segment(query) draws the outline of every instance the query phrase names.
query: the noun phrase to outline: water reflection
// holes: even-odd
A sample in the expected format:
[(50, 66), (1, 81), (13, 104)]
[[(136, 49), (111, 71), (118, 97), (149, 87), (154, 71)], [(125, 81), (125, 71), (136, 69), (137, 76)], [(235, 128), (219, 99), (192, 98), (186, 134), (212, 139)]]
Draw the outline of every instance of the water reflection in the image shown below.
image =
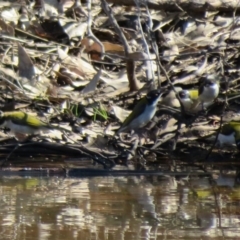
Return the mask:
[(207, 178), (199, 178), (177, 179), (173, 177), (160, 177), (156, 176), (140, 177), (107, 177), (75, 178), (41, 177), (43, 178), (5, 177), (0, 179), (0, 219), (1, 239), (77, 239), (115, 239), (119, 240), (144, 239), (174, 239), (199, 238), (203, 236), (214, 237), (224, 236), (229, 237), (235, 237), (240, 236), (239, 223), (239, 203), (240, 198), (239, 187), (234, 185), (234, 178), (221, 176), (218, 181), (213, 181)]

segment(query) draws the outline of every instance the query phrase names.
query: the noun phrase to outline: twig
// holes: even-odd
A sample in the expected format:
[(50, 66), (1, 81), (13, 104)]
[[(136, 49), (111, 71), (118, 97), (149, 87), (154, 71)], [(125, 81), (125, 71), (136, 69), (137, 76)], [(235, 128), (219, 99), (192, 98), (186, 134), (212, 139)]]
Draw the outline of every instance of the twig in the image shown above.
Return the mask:
[(124, 47), (125, 52), (125, 56), (127, 60), (126, 62), (127, 68), (127, 72), (129, 84), (130, 91), (136, 91), (140, 88), (139, 87), (138, 81), (135, 74), (135, 61), (129, 58), (131, 53), (132, 53), (130, 46), (128, 44), (127, 40), (124, 35), (119, 26), (113, 14), (111, 9), (107, 3), (106, 0), (101, 0), (102, 6), (102, 7), (112, 23), (114, 27), (116, 32), (119, 36)]
[(101, 49), (101, 58), (103, 57), (105, 53), (105, 49), (102, 43), (93, 33), (91, 27), (92, 27), (92, 23), (91, 8), (91, 0), (88, 0), (87, 2), (88, 18), (88, 29), (87, 27), (88, 33), (88, 38), (91, 38), (100, 45)]
[(21, 144), (17, 143), (17, 145), (15, 147), (8, 155), (3, 161), (1, 164), (1, 169), (4, 165), (15, 151), (22, 146), (30, 145), (33, 143)]
[[(139, 0), (134, 0), (135, 3), (137, 7), (138, 11), (138, 23), (140, 31), (142, 36), (143, 42), (144, 47), (147, 53), (149, 59), (151, 59), (148, 45), (145, 37), (144, 34), (142, 27), (141, 20), (140, 22), (141, 9), (139, 4)], [(147, 62), (146, 60), (147, 70), (147, 79), (149, 80), (154, 80), (154, 76), (152, 62), (153, 61), (149, 60)], [(147, 11), (149, 19), (149, 23), (151, 24), (147, 25), (149, 28), (149, 29), (148, 33), (152, 31), (152, 20), (150, 15), (148, 9), (147, 5), (145, 3), (145, 7)], [(155, 84), (155, 82), (153, 81), (154, 86)], [(150, 35), (149, 33), (148, 35)], [(154, 87), (155, 89), (155, 86)]]
[[(218, 130), (214, 141), (205, 158), (206, 161), (210, 156), (213, 150), (217, 143), (219, 134), (220, 134), (222, 128), (223, 122), (223, 116), (226, 108), (228, 104), (227, 94), (225, 94), (224, 104), (222, 109), (222, 113), (220, 119), (220, 126)], [(226, 90), (227, 91), (229, 83), (226, 77), (225, 76)], [(223, 68), (222, 71), (223, 73)]]

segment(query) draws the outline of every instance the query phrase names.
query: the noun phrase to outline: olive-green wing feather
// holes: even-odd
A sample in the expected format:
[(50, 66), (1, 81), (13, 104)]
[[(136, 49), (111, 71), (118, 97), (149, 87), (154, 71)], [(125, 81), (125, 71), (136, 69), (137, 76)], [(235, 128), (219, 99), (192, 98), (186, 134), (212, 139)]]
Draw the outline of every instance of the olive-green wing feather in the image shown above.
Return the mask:
[(230, 135), (231, 134), (235, 131), (233, 127), (229, 124), (226, 124), (222, 126), (221, 133), (225, 135)]
[(134, 108), (132, 112), (130, 114), (124, 121), (121, 127), (122, 128), (126, 126), (136, 117), (140, 115), (144, 112), (146, 105), (143, 103), (145, 102), (140, 100)]
[(227, 124), (235, 131), (240, 131), (240, 122), (232, 121)]
[(20, 112), (5, 112), (4, 114), (6, 118), (7, 119), (11, 119), (13, 123), (21, 125), (26, 125), (30, 127), (37, 128), (46, 127), (46, 128), (50, 127), (48, 123), (45, 122), (34, 116), (18, 111)]
[(238, 140), (240, 139), (240, 122), (235, 122), (233, 121), (228, 124), (234, 131), (235, 133), (235, 137), (237, 141)]

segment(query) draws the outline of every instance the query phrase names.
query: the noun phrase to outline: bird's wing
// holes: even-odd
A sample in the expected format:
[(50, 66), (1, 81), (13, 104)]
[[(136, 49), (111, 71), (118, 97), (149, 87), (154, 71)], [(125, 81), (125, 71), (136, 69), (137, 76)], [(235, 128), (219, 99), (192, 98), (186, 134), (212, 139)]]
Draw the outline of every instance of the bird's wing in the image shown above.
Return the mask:
[(233, 127), (231, 124), (226, 124), (222, 126), (221, 133), (225, 135), (229, 135), (233, 132), (235, 131), (234, 125)]
[(235, 132), (240, 132), (240, 122), (235, 122), (233, 121), (228, 124)]
[(125, 119), (121, 128), (126, 126), (132, 121), (134, 116), (138, 116), (142, 114), (144, 112), (145, 108), (144, 106), (147, 106), (145, 105), (140, 101), (141, 102), (138, 102), (136, 106), (135, 106), (133, 110), (127, 118)]

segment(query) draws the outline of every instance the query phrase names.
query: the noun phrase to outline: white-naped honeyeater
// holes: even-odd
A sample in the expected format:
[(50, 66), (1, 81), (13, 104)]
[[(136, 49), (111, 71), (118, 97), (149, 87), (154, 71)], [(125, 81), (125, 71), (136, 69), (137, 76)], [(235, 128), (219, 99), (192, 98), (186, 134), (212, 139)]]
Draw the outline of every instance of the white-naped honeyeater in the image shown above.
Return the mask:
[(218, 136), (218, 143), (220, 146), (227, 145), (231, 145), (236, 143), (236, 144), (239, 150), (240, 148), (240, 122), (235, 121), (231, 121), (223, 125), (221, 131)]
[[(196, 106), (193, 110), (193, 106), (198, 99), (198, 96), (199, 94), (197, 89), (192, 89), (188, 90), (183, 90), (179, 92), (178, 91), (178, 95), (186, 111), (193, 112), (197, 112), (202, 110), (202, 106), (200, 105)], [(205, 102), (207, 103), (203, 103), (203, 107), (205, 108), (209, 107), (212, 103), (213, 102)]]
[(197, 101), (194, 103), (192, 108), (195, 109), (200, 103), (202, 106), (202, 108), (204, 108), (204, 104), (207, 103), (211, 103), (218, 97), (219, 91), (219, 81), (216, 79), (214, 79), (218, 77), (216, 76), (211, 75), (209, 78), (204, 79), (202, 83), (199, 86), (199, 90), (198, 88), (199, 94)]
[(27, 113), (20, 111), (16, 111), (6, 112), (0, 111), (0, 127), (6, 127), (10, 129), (13, 133), (25, 134), (29, 135), (36, 134), (42, 131), (44, 132), (47, 131), (55, 129), (64, 130), (66, 129), (56, 126), (56, 127), (42, 120), (37, 117)]
[(184, 107), (187, 111), (191, 109), (194, 102), (198, 97), (198, 90), (183, 90), (179, 92), (178, 91), (178, 95)]
[(125, 120), (122, 125), (117, 132), (117, 134), (118, 134), (125, 131), (134, 130), (144, 127), (154, 116), (156, 112), (157, 108), (157, 104), (159, 99), (162, 95), (160, 90), (151, 90), (151, 91), (147, 93), (148, 94), (139, 100), (139, 101), (130, 114)]

